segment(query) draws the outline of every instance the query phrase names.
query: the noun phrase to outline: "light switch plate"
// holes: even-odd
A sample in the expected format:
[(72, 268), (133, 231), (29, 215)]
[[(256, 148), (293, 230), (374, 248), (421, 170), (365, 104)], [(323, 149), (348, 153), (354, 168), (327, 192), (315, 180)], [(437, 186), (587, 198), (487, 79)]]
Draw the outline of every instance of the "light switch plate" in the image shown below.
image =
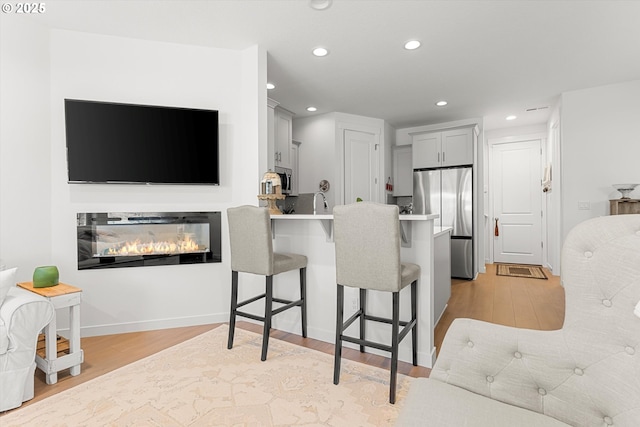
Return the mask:
[(581, 210), (590, 210), (590, 202), (588, 201), (579, 201), (578, 204), (578, 209)]

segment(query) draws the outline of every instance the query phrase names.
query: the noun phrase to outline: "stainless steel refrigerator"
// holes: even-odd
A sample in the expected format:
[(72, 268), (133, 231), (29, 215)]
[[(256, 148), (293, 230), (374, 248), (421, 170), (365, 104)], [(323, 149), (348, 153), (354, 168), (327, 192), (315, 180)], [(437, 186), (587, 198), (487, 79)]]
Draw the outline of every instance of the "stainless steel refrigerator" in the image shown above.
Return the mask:
[(435, 221), (435, 226), (452, 227), (451, 242), (451, 275), (456, 278), (473, 279), (475, 274), (473, 260), (473, 202), (472, 167), (453, 167), (455, 168), (432, 169), (421, 169), (413, 171), (413, 214), (439, 214), (440, 218)]

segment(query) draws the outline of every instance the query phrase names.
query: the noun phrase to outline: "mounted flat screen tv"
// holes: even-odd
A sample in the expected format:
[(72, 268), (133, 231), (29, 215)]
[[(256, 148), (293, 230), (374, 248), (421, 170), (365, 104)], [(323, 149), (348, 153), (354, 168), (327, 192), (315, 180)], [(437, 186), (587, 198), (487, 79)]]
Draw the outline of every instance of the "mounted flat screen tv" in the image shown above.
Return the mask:
[(218, 111), (212, 110), (114, 103), (65, 99), (65, 118), (68, 178), (69, 183), (181, 184), (219, 185), (219, 160)]

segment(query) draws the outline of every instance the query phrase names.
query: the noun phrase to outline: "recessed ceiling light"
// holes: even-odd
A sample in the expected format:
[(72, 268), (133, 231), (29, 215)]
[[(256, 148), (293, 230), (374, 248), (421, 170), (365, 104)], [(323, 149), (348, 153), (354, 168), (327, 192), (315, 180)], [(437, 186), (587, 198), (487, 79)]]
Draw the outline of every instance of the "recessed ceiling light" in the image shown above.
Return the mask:
[(268, 90), (270, 90), (275, 89), (275, 85), (272, 83), (267, 83), (267, 85), (266, 86)]
[(514, 120), (518, 117), (514, 115), (510, 115), (506, 117), (506, 120), (510, 120), (508, 121)]
[(421, 42), (417, 40), (409, 40), (404, 44), (404, 48), (408, 50), (414, 50), (420, 47), (421, 46)]
[(323, 57), (327, 55), (328, 55), (329, 51), (325, 48), (321, 47), (316, 47), (318, 48), (313, 49), (312, 54), (318, 57)]
[(310, 7), (316, 10), (324, 10), (328, 9), (331, 5), (332, 4), (332, 0), (310, 0), (309, 3)]
[(435, 103), (435, 105), (439, 107), (442, 107), (447, 105), (449, 103), (446, 101), (442, 100)]
[(310, 106), (305, 109), (309, 112), (313, 112), (317, 111), (317, 108), (312, 106)]

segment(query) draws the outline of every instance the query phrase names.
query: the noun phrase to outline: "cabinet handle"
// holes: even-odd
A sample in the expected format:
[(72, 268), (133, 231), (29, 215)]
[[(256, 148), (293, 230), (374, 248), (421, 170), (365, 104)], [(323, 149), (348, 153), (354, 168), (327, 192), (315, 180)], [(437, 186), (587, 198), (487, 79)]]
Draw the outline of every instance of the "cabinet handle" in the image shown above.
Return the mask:
[(445, 154), (447, 153), (443, 152), (442, 154), (442, 158), (443, 164), (445, 161)]
[(438, 152), (437, 155), (437, 160), (439, 164), (440, 161), (440, 152)]

